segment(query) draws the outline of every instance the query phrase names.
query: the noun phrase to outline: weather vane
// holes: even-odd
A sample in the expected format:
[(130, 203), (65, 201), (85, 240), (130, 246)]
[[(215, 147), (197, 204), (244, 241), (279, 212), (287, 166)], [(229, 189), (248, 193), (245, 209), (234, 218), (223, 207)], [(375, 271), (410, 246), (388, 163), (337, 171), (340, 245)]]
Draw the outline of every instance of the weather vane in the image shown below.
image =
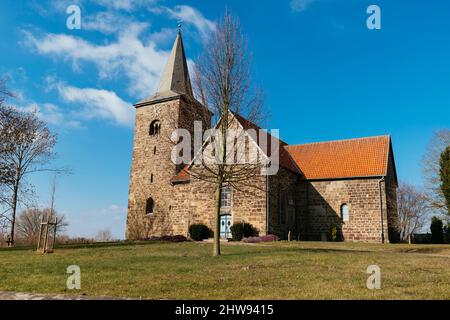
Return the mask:
[(180, 20), (178, 22), (178, 32), (180, 32), (181, 34), (182, 28), (182, 22), (184, 21)]

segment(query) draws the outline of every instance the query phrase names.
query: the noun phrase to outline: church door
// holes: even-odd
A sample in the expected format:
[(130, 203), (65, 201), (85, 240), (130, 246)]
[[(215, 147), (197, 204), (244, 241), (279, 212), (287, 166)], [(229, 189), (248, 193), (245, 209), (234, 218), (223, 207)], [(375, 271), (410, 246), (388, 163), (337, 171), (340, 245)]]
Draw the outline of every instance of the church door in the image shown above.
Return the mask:
[(220, 234), (221, 238), (223, 238), (227, 239), (232, 237), (230, 228), (231, 226), (231, 215), (229, 214), (224, 214), (226, 215), (221, 215), (220, 230)]

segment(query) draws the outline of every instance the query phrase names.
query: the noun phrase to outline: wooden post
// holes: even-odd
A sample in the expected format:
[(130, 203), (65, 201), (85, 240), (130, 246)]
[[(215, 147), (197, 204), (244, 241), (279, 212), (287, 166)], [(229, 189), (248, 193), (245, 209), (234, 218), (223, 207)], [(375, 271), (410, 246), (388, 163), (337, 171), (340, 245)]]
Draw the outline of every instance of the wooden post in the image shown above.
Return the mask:
[(45, 234), (44, 238), (43, 253), (46, 253), (47, 251), (48, 234), (48, 229), (49, 225), (48, 220), (46, 224), (45, 222)]
[(42, 232), (43, 220), (43, 215), (41, 218), (40, 228), (38, 241), (37, 248), (37, 252), (40, 248), (41, 240), (42, 236)]
[(57, 224), (58, 220), (56, 216), (55, 218), (54, 227), (53, 233), (53, 237), (52, 246), (51, 245), (52, 251), (53, 251), (56, 240), (57, 228)]

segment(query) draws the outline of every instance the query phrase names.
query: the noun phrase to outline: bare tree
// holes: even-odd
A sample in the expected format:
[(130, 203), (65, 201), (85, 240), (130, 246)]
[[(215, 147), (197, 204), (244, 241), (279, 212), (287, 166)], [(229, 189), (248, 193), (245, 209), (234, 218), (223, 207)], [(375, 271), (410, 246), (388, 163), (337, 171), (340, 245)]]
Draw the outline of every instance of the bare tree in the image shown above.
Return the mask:
[(249, 152), (244, 145), (237, 146), (236, 141), (244, 142), (242, 130), (237, 136), (230, 135), (229, 131), (236, 126), (235, 117), (244, 117), (251, 123), (259, 123), (264, 119), (263, 110), (263, 96), (259, 90), (251, 86), (251, 58), (247, 46), (247, 42), (241, 31), (239, 20), (227, 11), (224, 16), (218, 23), (208, 42), (205, 46), (204, 52), (196, 64), (194, 80), (194, 86), (198, 97), (204, 106), (211, 110), (215, 116), (213, 120), (216, 130), (215, 134), (209, 137), (209, 146), (213, 149), (206, 152), (210, 157), (203, 155), (201, 169), (192, 168), (189, 172), (193, 178), (209, 182), (215, 186), (215, 219), (213, 256), (220, 256), (220, 213), (222, 192), (224, 185), (229, 185), (238, 190), (247, 185), (252, 186), (252, 178), (261, 175), (261, 164), (253, 162), (229, 161), (244, 156), (236, 153)]
[(23, 241), (29, 243), (36, 243), (39, 236), (40, 225), (42, 221), (53, 221), (56, 216), (57, 220), (57, 224), (56, 227), (57, 235), (59, 235), (65, 231), (68, 225), (68, 223), (64, 215), (60, 215), (56, 213), (53, 209), (49, 208), (43, 210), (36, 208), (30, 208), (22, 211), (18, 217), (17, 222), (17, 236)]
[(113, 236), (110, 230), (108, 229), (103, 229), (105, 230), (100, 230), (97, 234), (95, 238), (96, 241), (99, 242), (109, 242), (114, 240)]
[(423, 173), (428, 196), (430, 203), (437, 213), (445, 214), (448, 210), (442, 190), (441, 186), (440, 169), (440, 158), (442, 153), (450, 144), (450, 129), (444, 129), (436, 132), (430, 141), (428, 148), (422, 162), (423, 166)]
[(13, 94), (8, 90), (6, 84), (8, 79), (4, 77), (0, 79), (0, 198), (2, 190), (1, 186), (11, 180), (11, 170), (3, 160), (3, 155), (7, 153), (11, 150), (10, 146), (8, 133), (10, 128), (9, 123), (10, 119), (13, 109), (6, 106), (5, 102), (8, 97), (13, 97)]
[(420, 191), (413, 185), (406, 183), (401, 183), (397, 191), (397, 201), (400, 229), (400, 239), (404, 241), (409, 240), (413, 234), (423, 228), (430, 209), (427, 196), (424, 192)]
[(35, 112), (25, 112), (12, 108), (8, 108), (6, 121), (2, 121), (0, 131), (6, 131), (7, 139), (0, 142), (7, 151), (1, 154), (1, 161), (11, 172), (10, 178), (3, 182), (3, 187), (5, 191), (3, 198), (3, 217), (8, 220), (10, 227), (10, 241), (14, 244), (16, 217), (19, 202), (23, 200), (23, 193), (26, 189), (25, 178), (32, 173), (46, 171), (56, 171), (47, 167), (50, 162), (56, 155), (53, 150), (57, 140), (56, 135), (50, 132), (44, 121), (41, 120)]

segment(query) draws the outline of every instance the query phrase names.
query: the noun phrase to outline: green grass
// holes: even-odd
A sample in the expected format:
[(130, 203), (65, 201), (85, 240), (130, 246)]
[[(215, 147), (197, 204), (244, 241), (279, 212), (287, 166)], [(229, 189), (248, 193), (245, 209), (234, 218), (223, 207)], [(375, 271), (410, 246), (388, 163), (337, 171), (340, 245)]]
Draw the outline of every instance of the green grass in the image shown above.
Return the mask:
[[(302, 242), (282, 242), (266, 244), (238, 244), (222, 246), (223, 256), (211, 257), (212, 245), (208, 243), (155, 243), (89, 245), (83, 245), (57, 248), (54, 254), (40, 255), (29, 249), (0, 249), (0, 291), (17, 291), (21, 292), (83, 294), (91, 296), (109, 296), (157, 299), (450, 299), (450, 245), (392, 245), (348, 243)], [(66, 267), (73, 264), (81, 266), (81, 291), (67, 291), (66, 286)], [(382, 287), (379, 291), (366, 289), (367, 266), (375, 264), (381, 268)]]

